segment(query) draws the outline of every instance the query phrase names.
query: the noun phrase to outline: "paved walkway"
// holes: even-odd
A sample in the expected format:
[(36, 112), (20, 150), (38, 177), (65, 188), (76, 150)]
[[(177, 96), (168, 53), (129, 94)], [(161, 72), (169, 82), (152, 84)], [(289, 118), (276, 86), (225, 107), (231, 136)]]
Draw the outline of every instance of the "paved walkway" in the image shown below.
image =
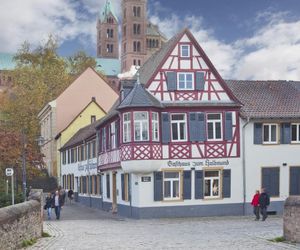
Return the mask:
[(76, 204), (64, 206), (61, 216), (61, 220), (44, 221), (44, 231), (48, 232), (52, 237), (40, 239), (34, 246), (28, 249), (56, 249), (60, 250), (75, 249), (183, 249), (250, 249), (254, 250), (265, 249), (299, 249), (300, 245), (296, 246), (284, 243), (273, 243), (268, 240), (282, 235), (282, 219), (278, 217), (269, 217), (266, 222), (258, 221), (253, 221), (253, 217), (228, 217), (206, 218), (167, 219), (139, 220), (133, 220), (112, 215), (109, 213), (89, 208)]

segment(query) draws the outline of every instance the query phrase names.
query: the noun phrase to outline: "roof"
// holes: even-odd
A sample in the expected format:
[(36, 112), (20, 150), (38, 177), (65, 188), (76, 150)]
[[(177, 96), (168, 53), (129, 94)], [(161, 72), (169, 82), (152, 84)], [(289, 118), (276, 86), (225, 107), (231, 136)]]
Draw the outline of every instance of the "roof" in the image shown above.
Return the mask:
[(134, 87), (124, 99), (118, 107), (117, 109), (120, 109), (132, 107), (156, 107), (161, 108), (164, 106), (157, 99), (148, 92), (142, 84), (138, 83), (136, 83)]
[(103, 72), (106, 76), (114, 76), (119, 74), (120, 72), (121, 74), (121, 62), (119, 59), (107, 58), (95, 58), (96, 62), (96, 70)]
[(102, 9), (100, 10), (99, 14), (99, 18), (103, 23), (104, 19), (105, 21), (110, 12), (114, 18), (115, 18), (117, 22), (118, 20), (117, 15), (115, 13), (112, 3), (108, 0), (106, 0), (106, 2)]
[(157, 25), (155, 25), (150, 22), (148, 22), (146, 31), (146, 35), (151, 36), (161, 36), (165, 41), (166, 39), (165, 35), (161, 32), (160, 31)]
[(184, 31), (183, 31), (172, 37), (169, 41), (164, 44), (161, 49), (155, 52), (144, 64), (140, 69), (139, 71), (140, 77), (140, 81), (142, 84), (146, 84), (155, 72), (164, 58), (166, 57), (169, 52), (176, 44), (182, 35), (183, 35)]
[(6, 53), (0, 53), (0, 70), (11, 70), (15, 68), (16, 66), (16, 64), (14, 60), (14, 54)]
[(269, 119), (280, 119), (282, 118), (287, 119), (300, 118), (300, 81), (297, 82), (293, 81), (270, 81), (226, 80), (228, 86), (236, 96), (244, 105), (241, 110), (241, 114), (244, 118)]

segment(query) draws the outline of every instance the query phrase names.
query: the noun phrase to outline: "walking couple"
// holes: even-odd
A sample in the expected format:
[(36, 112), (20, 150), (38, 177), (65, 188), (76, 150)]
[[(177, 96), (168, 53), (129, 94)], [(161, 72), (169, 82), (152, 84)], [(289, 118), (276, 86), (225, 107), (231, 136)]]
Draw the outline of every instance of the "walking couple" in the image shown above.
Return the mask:
[(265, 220), (267, 217), (267, 208), (270, 204), (270, 198), (268, 194), (266, 192), (264, 188), (262, 188), (260, 193), (258, 189), (253, 197), (251, 204), (253, 207), (253, 211), (256, 217), (255, 221), (256, 220), (257, 222), (260, 218), (260, 212), (262, 216), (262, 221), (266, 221)]

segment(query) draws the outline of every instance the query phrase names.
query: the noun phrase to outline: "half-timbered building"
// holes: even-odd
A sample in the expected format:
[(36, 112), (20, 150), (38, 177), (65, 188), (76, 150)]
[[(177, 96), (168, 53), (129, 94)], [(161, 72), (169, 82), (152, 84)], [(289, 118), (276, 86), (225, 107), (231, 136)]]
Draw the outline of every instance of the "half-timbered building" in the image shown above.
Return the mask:
[[(61, 151), (66, 154), (66, 162), (73, 147), (79, 150), (78, 137), (83, 144), (93, 138), (97, 141), (97, 154), (93, 159), (97, 166), (98, 179), (90, 179), (88, 170), (83, 171), (81, 165), (88, 166), (88, 161), (84, 158), (73, 166), (75, 172), (75, 189), (80, 201), (105, 210), (111, 210), (121, 215), (136, 218), (175, 217), (227, 215), (239, 215), (251, 213), (251, 198), (255, 191), (265, 186), (271, 195), (270, 212), (282, 212), (283, 202), (288, 195), (300, 194), (300, 155), (295, 152), (299, 151), (300, 129), (300, 83), (281, 82), (233, 81), (224, 81), (189, 30), (185, 29), (167, 42), (162, 49), (152, 56), (138, 72), (136, 79), (122, 81), (119, 99), (105, 117), (95, 123), (93, 133), (89, 126), (81, 131), (89, 130), (91, 134), (83, 138), (80, 134), (71, 139)], [(66, 163), (61, 172), (71, 175), (72, 168)], [(99, 193), (94, 192), (98, 187)]]

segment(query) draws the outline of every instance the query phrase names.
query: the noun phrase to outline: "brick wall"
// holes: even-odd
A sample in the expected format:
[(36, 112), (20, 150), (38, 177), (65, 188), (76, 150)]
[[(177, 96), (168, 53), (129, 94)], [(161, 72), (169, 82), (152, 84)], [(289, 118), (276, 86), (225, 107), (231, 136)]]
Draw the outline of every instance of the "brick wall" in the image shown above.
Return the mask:
[(42, 210), (41, 206), (40, 199), (42, 192), (36, 192), (32, 199), (32, 200), (11, 206), (6, 207), (0, 209), (0, 249), (16, 249), (22, 245), (23, 240), (28, 240), (33, 238), (37, 238), (41, 237), (42, 231), (43, 220), (42, 215)]
[(284, 207), (284, 236), (285, 240), (300, 243), (300, 196), (291, 196), (286, 199)]

